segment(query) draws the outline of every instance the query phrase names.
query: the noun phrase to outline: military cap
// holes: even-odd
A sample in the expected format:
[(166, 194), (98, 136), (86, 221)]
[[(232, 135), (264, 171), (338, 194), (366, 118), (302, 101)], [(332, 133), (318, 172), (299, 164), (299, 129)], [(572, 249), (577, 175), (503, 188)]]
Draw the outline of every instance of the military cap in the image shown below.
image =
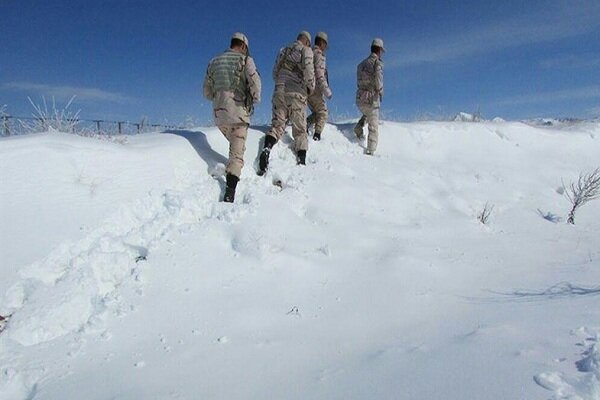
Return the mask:
[(301, 31), (298, 35), (298, 37), (303, 36), (307, 38), (310, 43), (312, 40), (310, 33), (307, 31)]
[(319, 38), (323, 40), (328, 43), (328, 35), (324, 32), (319, 32), (316, 34), (316, 38)]
[(247, 38), (244, 34), (240, 32), (237, 32), (233, 34), (231, 39), (237, 39), (243, 42), (245, 45), (249, 47), (249, 43)]
[(372, 46), (375, 46), (380, 48), (384, 51), (386, 51), (386, 49), (384, 47), (383, 40), (380, 38), (374, 38), (372, 42)]

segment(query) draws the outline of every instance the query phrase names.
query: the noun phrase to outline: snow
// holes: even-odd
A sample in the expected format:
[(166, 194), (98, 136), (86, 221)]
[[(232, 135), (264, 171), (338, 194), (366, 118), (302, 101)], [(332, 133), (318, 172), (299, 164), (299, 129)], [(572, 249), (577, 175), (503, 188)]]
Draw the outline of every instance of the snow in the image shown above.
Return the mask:
[[(272, 151), (270, 169), (265, 177), (255, 176), (254, 169), (265, 126), (249, 131), (245, 166), (234, 205), (220, 203), (227, 143), (216, 127), (133, 136), (124, 144), (56, 133), (0, 139), (1, 217), (0, 315), (10, 317), (0, 337), (0, 399), (79, 399), (84, 392), (86, 399), (307, 398), (488, 399), (511, 398), (600, 399), (599, 301), (600, 201), (581, 207), (574, 226), (564, 223), (569, 207), (561, 185), (598, 166), (600, 123), (548, 126), (509, 122), (436, 122), (402, 123), (382, 122), (378, 152), (371, 158), (353, 136), (351, 123), (327, 125), (321, 142), (311, 142), (306, 167), (296, 167), (289, 134)], [(487, 225), (476, 220), (486, 203), (495, 206)], [(282, 189), (272, 184), (281, 179)]]
[(5, 264), (14, 268), (0, 268), (0, 293), (6, 292), (10, 282), (16, 279), (17, 266), (28, 265), (46, 256), (55, 247), (66, 242), (83, 238), (112, 213), (121, 204), (141, 197), (151, 190), (163, 191), (174, 184), (187, 184), (186, 177), (190, 176), (191, 172), (200, 168), (200, 163), (193, 149), (181, 145), (185, 140), (166, 140), (157, 136), (130, 137), (128, 146), (67, 134), (51, 133), (45, 134), (3, 138), (0, 147), (0, 167), (2, 174), (0, 220), (4, 222), (0, 232), (0, 241), (3, 245), (2, 258)]

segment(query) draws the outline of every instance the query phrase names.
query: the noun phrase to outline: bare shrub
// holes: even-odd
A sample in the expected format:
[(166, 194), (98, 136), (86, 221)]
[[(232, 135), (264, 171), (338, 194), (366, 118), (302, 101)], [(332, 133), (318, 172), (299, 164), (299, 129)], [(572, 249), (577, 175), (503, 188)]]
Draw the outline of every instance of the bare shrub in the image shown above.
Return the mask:
[(588, 174), (581, 173), (578, 178), (577, 182), (572, 182), (567, 188), (565, 185), (565, 195), (570, 202), (572, 207), (569, 213), (567, 222), (571, 224), (575, 224), (575, 213), (579, 208), (590, 201), (600, 197), (600, 168), (596, 168), (595, 170)]
[(49, 130), (54, 130), (59, 132), (72, 133), (76, 133), (79, 123), (79, 117), (80, 111), (71, 111), (70, 108), (76, 96), (73, 96), (64, 107), (58, 109), (54, 98), (52, 98), (51, 108), (48, 107), (45, 97), (42, 97), (42, 104), (35, 104), (30, 97), (27, 98), (34, 109), (33, 118), (31, 121), (20, 121), (25, 131), (33, 133), (45, 132)]
[[(127, 143), (127, 137), (123, 135), (116, 135), (97, 133), (91, 129), (83, 126), (79, 118), (80, 110), (74, 111), (70, 110), (76, 96), (73, 96), (63, 108), (58, 107), (53, 97), (50, 107), (43, 96), (40, 104), (36, 104), (32, 99), (28, 97), (30, 103), (34, 109), (33, 117), (29, 120), (18, 120), (24, 133), (37, 133), (46, 132), (50, 130), (65, 133), (72, 133), (79, 136), (97, 139), (122, 144)], [(142, 126), (146, 123), (143, 119)]]
[(487, 201), (483, 209), (478, 215), (478, 219), (482, 224), (487, 225), (488, 222), (492, 212), (494, 208), (494, 205), (490, 205)]

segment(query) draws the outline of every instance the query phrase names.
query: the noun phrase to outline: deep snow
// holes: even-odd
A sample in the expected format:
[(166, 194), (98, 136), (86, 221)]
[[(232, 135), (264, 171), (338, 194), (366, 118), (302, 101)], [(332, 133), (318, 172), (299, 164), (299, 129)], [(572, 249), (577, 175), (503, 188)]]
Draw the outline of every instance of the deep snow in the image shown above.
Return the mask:
[[(253, 167), (265, 127), (250, 130), (244, 171), (234, 206), (218, 202), (223, 186), (222, 168), (228, 145), (216, 128), (134, 136), (125, 145), (57, 133), (0, 139), (1, 219), (0, 315), (12, 315), (0, 338), (0, 398), (17, 399), (101, 399), (230, 398), (415, 399), (544, 399), (549, 398), (600, 399), (600, 286), (600, 200), (582, 207), (573, 227), (563, 221), (570, 205), (562, 194), (561, 185), (598, 166), (600, 158), (600, 123), (544, 127), (505, 122), (467, 123), (384, 123), (381, 127), (381, 145), (376, 157), (364, 156), (362, 146), (352, 137), (351, 124), (327, 125), (321, 143), (311, 143), (307, 167), (296, 167), (288, 136), (274, 149), (267, 177), (256, 177)], [(483, 226), (476, 218), (486, 203), (495, 206), (488, 224)], [(271, 183), (281, 179), (282, 190)]]

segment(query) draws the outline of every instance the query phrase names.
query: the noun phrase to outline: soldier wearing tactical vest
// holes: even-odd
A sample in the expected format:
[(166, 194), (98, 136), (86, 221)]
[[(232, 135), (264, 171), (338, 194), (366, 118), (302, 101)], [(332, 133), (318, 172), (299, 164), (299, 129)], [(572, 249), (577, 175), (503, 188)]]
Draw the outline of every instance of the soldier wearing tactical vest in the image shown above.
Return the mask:
[(328, 46), (328, 35), (324, 32), (317, 32), (315, 39), (315, 44), (313, 48), (316, 85), (315, 91), (308, 97), (308, 105), (311, 112), (307, 120), (308, 127), (315, 125), (313, 137), (314, 141), (319, 141), (324, 127), (328, 117), (328, 110), (324, 96), (328, 99), (332, 99), (332, 92), (329, 86), (325, 52)]
[(364, 136), (363, 131), (365, 121), (368, 125), (368, 134), (366, 154), (371, 155), (375, 152), (378, 142), (378, 128), (380, 104), (382, 100), (384, 92), (383, 81), (383, 63), (381, 59), (385, 50), (382, 39), (377, 38), (372, 41), (370, 56), (361, 62), (357, 68), (357, 81), (356, 104), (363, 115), (355, 127), (354, 131), (357, 137), (362, 140)]
[(230, 49), (210, 61), (206, 74), (203, 87), (205, 97), (213, 102), (214, 119), (217, 126), (229, 142), (229, 158), (226, 170), (226, 186), (223, 201), (233, 203), (237, 186), (244, 163), (243, 159), (246, 139), (254, 104), (260, 102), (261, 92), (261, 80), (253, 59), (249, 55), (248, 40), (243, 33), (235, 33), (231, 39)]
[(273, 76), (275, 83), (275, 88), (272, 100), (272, 125), (265, 138), (264, 147), (259, 158), (259, 175), (263, 175), (266, 171), (268, 166), (270, 151), (275, 143), (279, 140), (285, 131), (286, 124), (289, 120), (292, 125), (292, 133), (295, 143), (295, 148), (298, 164), (305, 165), (308, 146), (306, 123), (306, 114), (307, 98), (315, 89), (313, 53), (310, 47), (311, 37), (308, 32), (304, 31), (298, 35), (297, 40), (286, 47), (280, 50), (273, 71)]

